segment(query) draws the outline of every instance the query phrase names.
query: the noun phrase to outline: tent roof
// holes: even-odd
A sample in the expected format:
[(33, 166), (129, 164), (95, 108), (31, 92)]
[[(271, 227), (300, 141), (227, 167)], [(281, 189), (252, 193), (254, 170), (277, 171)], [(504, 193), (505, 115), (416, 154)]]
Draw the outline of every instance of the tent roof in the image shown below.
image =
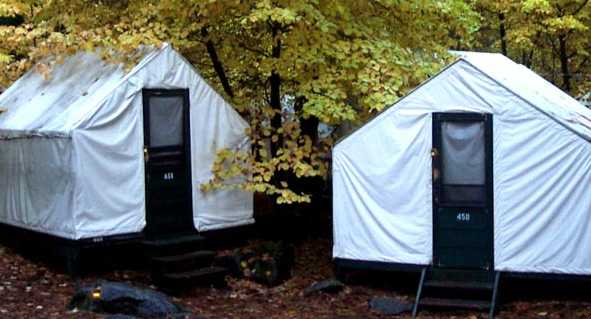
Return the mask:
[[(48, 69), (51, 76), (47, 79), (34, 68), (27, 73), (0, 95), (0, 106), (6, 109), (5, 113), (0, 113), (0, 138), (7, 138), (34, 135), (67, 137), (78, 124), (97, 109), (106, 98), (130, 76), (151, 60), (158, 52), (168, 48), (167, 44), (158, 50), (150, 46), (138, 51), (141, 59), (129, 73), (124, 71), (125, 66), (121, 63), (117, 64), (105, 61), (101, 57), (101, 51), (89, 52), (80, 52), (66, 58), (61, 62)], [(47, 65), (56, 57), (51, 57), (41, 62)]]
[[(357, 129), (359, 129), (386, 114), (389, 110), (394, 109), (400, 101), (411, 97), (417, 91), (423, 89), (425, 84), (435, 80), (441, 74), (451, 69), (466, 65), (475, 69), (485, 77), (489, 78), (542, 113), (553, 119), (568, 129), (591, 143), (591, 111), (572, 97), (526, 67), (513, 61), (500, 53), (491, 53), (456, 51), (450, 53), (459, 56), (456, 60), (437, 74), (416, 88), (398, 101), (384, 109), (379, 115)], [(354, 130), (335, 144), (339, 143), (358, 130)]]
[(455, 51), (461, 58), (453, 64), (461, 60), (465, 61), (491, 78), (496, 82), (534, 107), (585, 139), (591, 142), (591, 111), (575, 99), (528, 68), (511, 60), (502, 54), (494, 53), (460, 52)]

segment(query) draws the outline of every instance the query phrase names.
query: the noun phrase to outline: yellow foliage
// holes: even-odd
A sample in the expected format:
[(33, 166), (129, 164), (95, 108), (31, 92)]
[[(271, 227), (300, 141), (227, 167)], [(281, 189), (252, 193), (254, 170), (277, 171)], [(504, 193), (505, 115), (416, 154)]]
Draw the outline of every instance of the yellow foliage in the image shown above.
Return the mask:
[[(439, 70), (444, 64), (442, 57), (449, 48), (467, 47), (478, 24), (477, 17), (462, 0), (393, 0), (369, 1), (347, 0), (300, 0), (290, 1), (268, 0), (164, 0), (94, 1), (91, 6), (86, 0), (54, 1), (5, 0), (0, 3), (0, 14), (14, 13), (23, 15), (25, 22), (22, 26), (0, 27), (0, 67), (7, 66), (0, 75), (0, 83), (8, 84), (20, 76), (43, 56), (55, 54), (59, 59), (80, 50), (92, 51), (98, 47), (113, 47), (128, 54), (142, 45), (162, 46), (163, 41), (169, 42), (186, 57), (211, 84), (218, 88), (251, 125), (245, 132), (251, 137), (252, 153), (245, 154), (221, 149), (212, 167), (213, 179), (200, 187), (204, 191), (220, 188), (238, 188), (277, 196), (277, 203), (310, 202), (310, 194), (297, 194), (289, 189), (290, 182), (280, 176), (289, 175), (304, 178), (319, 176), (325, 177), (328, 164), (326, 157), (335, 138), (329, 134), (312, 139), (302, 135), (304, 126), (299, 122), (317, 119), (332, 129), (344, 122), (359, 124), (394, 102), (403, 94)], [(225, 89), (210, 54), (212, 45), (232, 93)], [(281, 106), (271, 103), (271, 80), (278, 79)], [(124, 58), (105, 56), (106, 61), (114, 63), (135, 61)], [(51, 76), (46, 65), (37, 70), (47, 76)], [(304, 98), (296, 108), (298, 98)]]
[(480, 50), (498, 52), (502, 52), (514, 60), (532, 69), (572, 94), (589, 92), (591, 88), (589, 77), (591, 66), (588, 58), (591, 54), (591, 3), (584, 0), (471, 0), (470, 5), (482, 15), (483, 28), (476, 35), (479, 42)]

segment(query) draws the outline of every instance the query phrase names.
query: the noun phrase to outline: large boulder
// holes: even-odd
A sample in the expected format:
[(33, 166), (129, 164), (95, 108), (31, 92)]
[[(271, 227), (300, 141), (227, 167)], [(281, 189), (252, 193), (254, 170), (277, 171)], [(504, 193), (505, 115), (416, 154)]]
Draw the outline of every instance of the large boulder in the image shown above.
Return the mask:
[(104, 281), (97, 281), (85, 286), (80, 286), (68, 305), (71, 310), (76, 309), (100, 313), (119, 314), (131, 316), (144, 319), (184, 318), (188, 312), (182, 307), (171, 300), (167, 295), (149, 288), (141, 288), (123, 283)]

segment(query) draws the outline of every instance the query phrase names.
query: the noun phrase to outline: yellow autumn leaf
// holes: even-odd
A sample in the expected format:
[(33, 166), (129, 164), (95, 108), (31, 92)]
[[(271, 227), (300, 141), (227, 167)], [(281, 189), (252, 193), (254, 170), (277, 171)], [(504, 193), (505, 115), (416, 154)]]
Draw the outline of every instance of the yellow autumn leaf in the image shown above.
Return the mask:
[(44, 64), (42, 63), (38, 63), (36, 68), (38, 73), (43, 74), (46, 72), (47, 68), (48, 67)]
[(88, 52), (93, 52), (95, 48), (94, 43), (90, 42), (85, 42), (84, 45), (84, 50)]

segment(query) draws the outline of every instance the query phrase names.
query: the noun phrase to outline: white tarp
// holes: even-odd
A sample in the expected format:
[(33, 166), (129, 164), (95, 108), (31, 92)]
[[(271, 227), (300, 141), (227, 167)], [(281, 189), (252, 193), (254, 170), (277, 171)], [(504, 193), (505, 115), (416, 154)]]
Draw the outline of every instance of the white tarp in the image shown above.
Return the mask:
[(46, 79), (34, 69), (16, 82), (0, 96), (0, 106), (7, 109), (0, 117), (0, 222), (71, 239), (139, 232), (145, 227), (145, 189), (144, 178), (142, 88), (188, 88), (190, 97), (190, 117), (193, 212), (195, 228), (202, 231), (252, 223), (252, 193), (222, 190), (203, 194), (198, 186), (212, 178), (211, 169), (217, 149), (226, 147), (246, 151), (250, 146), (244, 130), (248, 125), (197, 73), (171, 46), (166, 44), (160, 49), (145, 50), (143, 59), (128, 73), (123, 72), (123, 66), (101, 61), (99, 55), (94, 53), (80, 53), (69, 57), (52, 69), (50, 78)]
[(463, 57), (383, 112), (374, 119), (335, 145), (333, 152), (334, 227), (333, 257), (345, 259), (423, 265), (432, 264), (432, 188), (431, 184), (432, 112), (472, 112), (493, 114), (494, 252), (495, 270), (521, 272), (576, 274), (591, 274), (591, 204), (587, 190), (591, 182), (591, 112), (573, 99), (529, 70), (498, 54), (464, 53)]

